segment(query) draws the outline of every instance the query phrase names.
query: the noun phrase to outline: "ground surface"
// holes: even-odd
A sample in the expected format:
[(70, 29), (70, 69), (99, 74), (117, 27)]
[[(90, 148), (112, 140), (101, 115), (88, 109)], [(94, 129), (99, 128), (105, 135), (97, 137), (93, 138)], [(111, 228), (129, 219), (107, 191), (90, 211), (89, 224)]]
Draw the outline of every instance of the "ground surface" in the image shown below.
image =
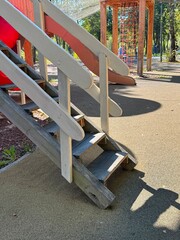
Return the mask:
[[(41, 151), (37, 150), (10, 168), (0, 170), (0, 224), (0, 239), (11, 240), (75, 240), (180, 240), (180, 201), (179, 197), (180, 191), (179, 181), (180, 177), (180, 164), (179, 157), (180, 135), (180, 72), (178, 76), (161, 77), (154, 79), (152, 75), (137, 79), (137, 86), (109, 85), (110, 96), (123, 108), (123, 117), (110, 118), (110, 136), (126, 148), (138, 160), (138, 164), (133, 172), (123, 171), (119, 169), (109, 182), (108, 187), (115, 194), (116, 198), (110, 209), (104, 210), (98, 209), (76, 185), (70, 184), (61, 176), (60, 171)], [(76, 101), (79, 108), (85, 112), (95, 124), (100, 125), (98, 105), (76, 86), (72, 86), (73, 101)]]

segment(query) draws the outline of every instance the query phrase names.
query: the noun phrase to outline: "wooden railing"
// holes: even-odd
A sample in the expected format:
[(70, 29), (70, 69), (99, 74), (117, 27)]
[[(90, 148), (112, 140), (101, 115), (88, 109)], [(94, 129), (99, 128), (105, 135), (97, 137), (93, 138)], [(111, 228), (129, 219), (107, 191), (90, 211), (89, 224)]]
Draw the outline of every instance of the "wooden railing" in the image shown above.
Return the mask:
[[(40, 3), (41, 1), (42, 7), (44, 12), (52, 18), (75, 37), (80, 40), (82, 44), (83, 44), (88, 48), (99, 58), (99, 54), (102, 53), (107, 57), (108, 61), (108, 66), (116, 72), (123, 75), (128, 75), (129, 71), (129, 69), (125, 63), (120, 59), (111, 51), (102, 44), (94, 37), (90, 34), (83, 28), (65, 14), (48, 0), (39, 0)], [(32, 0), (35, 1), (37, 0)]]
[[(60, 103), (59, 105), (53, 100), (37, 85), (24, 73), (2, 53), (0, 55), (0, 69), (40, 107), (45, 112), (60, 126), (61, 167), (62, 175), (70, 182), (72, 182), (72, 147), (71, 138), (78, 140), (81, 140), (84, 136), (84, 132), (81, 128), (70, 115), (70, 79), (75, 83), (85, 90), (100, 103), (101, 125), (104, 132), (108, 133), (109, 129), (109, 114), (116, 116), (120, 116), (122, 112), (120, 107), (112, 100), (108, 97), (108, 69), (109, 67), (120, 73), (128, 74), (128, 69), (123, 62), (120, 64), (119, 60), (116, 56), (82, 28), (58, 9), (49, 0), (33, 0), (35, 7), (34, 9), (39, 13), (34, 13), (38, 26), (31, 21), (6, 0), (0, 0), (0, 15), (8, 21), (19, 33), (36, 47), (42, 55), (51, 61), (58, 69), (58, 75)], [(70, 55), (63, 49), (50, 39), (44, 31), (41, 17), (44, 12), (51, 16), (54, 20), (58, 22), (72, 34), (78, 38), (80, 38), (82, 43), (86, 46), (99, 58), (100, 88), (99, 88), (93, 83), (93, 79), (90, 73), (86, 70)]]

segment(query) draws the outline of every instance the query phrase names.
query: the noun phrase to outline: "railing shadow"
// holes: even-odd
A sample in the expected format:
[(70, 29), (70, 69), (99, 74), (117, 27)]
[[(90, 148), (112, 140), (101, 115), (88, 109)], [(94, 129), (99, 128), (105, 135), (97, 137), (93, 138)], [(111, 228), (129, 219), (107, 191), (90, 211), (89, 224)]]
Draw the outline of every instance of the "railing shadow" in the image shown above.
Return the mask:
[[(155, 101), (153, 101), (148, 99), (136, 98), (132, 97), (128, 90), (128, 87), (120, 85), (109, 85), (109, 95), (123, 110), (123, 115), (121, 116), (130, 116), (144, 114), (152, 112), (158, 110), (161, 106), (161, 104)], [(71, 97), (71, 101), (83, 112), (87, 115), (90, 116), (95, 117), (99, 117), (100, 115), (100, 108), (98, 103), (90, 96), (84, 91), (77, 86), (72, 84), (71, 88), (72, 92)], [(125, 90), (123, 89), (127, 89), (125, 93), (123, 91), (123, 96), (121, 90)]]
[[(177, 220), (176, 229), (172, 230), (165, 226), (161, 227), (157, 224), (157, 222), (161, 215), (167, 211), (172, 206), (178, 210), (180, 209), (180, 204), (175, 201), (178, 199), (178, 194), (175, 192), (164, 188), (154, 189), (141, 179), (144, 177), (145, 173), (135, 170), (131, 172), (119, 170), (113, 177), (113, 181), (108, 183), (108, 188), (116, 194), (116, 200), (113, 206), (113, 210), (119, 213), (117, 217), (117, 223), (122, 224), (126, 221), (128, 222), (124, 229), (125, 234), (123, 239), (144, 239), (153, 240), (157, 239), (170, 240), (170, 239), (177, 240), (179, 239), (179, 230), (180, 224), (177, 218), (173, 220)], [(127, 211), (122, 213), (122, 209), (123, 210)]]

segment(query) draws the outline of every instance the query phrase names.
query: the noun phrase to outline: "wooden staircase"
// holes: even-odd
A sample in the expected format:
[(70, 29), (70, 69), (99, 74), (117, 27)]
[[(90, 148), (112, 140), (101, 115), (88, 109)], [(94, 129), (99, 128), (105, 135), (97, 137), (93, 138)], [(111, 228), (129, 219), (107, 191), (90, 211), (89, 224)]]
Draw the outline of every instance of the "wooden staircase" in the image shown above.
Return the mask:
[[(85, 137), (80, 141), (72, 140), (73, 170), (73, 180), (82, 191), (84, 191), (95, 204), (101, 208), (106, 208), (111, 205), (115, 197), (114, 195), (106, 186), (107, 181), (119, 166), (125, 169), (132, 170), (137, 163), (135, 159), (131, 156), (120, 146), (106, 134), (92, 123), (78, 108), (71, 103), (71, 115), (76, 122), (82, 127), (85, 133)], [(15, 83), (6, 85), (0, 86), (0, 111), (11, 121), (25, 134), (60, 168), (60, 144), (57, 136), (59, 136), (60, 128), (52, 119), (50, 115), (48, 124), (42, 127), (33, 118), (32, 111), (40, 107), (32, 101), (25, 104), (20, 105), (17, 103), (9, 96), (8, 91), (16, 87)], [(52, 86), (46, 81), (32, 68), (27, 64), (15, 53), (1, 42), (0, 43), (0, 52), (5, 55), (25, 73), (38, 85), (41, 85), (42, 89), (55, 101), (59, 101), (58, 93), (57, 89)]]

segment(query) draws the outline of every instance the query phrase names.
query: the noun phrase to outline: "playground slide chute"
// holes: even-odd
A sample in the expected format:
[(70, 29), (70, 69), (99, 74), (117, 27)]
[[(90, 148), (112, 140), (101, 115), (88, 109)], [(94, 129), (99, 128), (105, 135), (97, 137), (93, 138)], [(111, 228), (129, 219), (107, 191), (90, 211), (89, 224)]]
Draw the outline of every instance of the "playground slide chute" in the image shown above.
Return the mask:
[[(48, 33), (52, 33), (60, 37), (66, 42), (70, 45), (70, 46), (77, 54), (82, 61), (92, 72), (98, 76), (99, 76), (99, 60), (95, 54), (88, 48), (83, 44), (82, 45), (81, 41), (70, 33), (64, 28), (50, 17), (47, 15), (45, 15), (46, 30)], [(127, 85), (136, 85), (135, 81), (132, 77), (128, 76), (124, 76), (119, 74), (114, 71), (109, 69), (108, 71), (109, 81), (115, 83)]]
[[(8, 47), (13, 48), (16, 46), (16, 41), (17, 41), (19, 37), (19, 33), (4, 19), (0, 16), (0, 41), (3, 41)], [(4, 74), (1, 71), (0, 74), (0, 85), (10, 84), (12, 83), (10, 79)]]

